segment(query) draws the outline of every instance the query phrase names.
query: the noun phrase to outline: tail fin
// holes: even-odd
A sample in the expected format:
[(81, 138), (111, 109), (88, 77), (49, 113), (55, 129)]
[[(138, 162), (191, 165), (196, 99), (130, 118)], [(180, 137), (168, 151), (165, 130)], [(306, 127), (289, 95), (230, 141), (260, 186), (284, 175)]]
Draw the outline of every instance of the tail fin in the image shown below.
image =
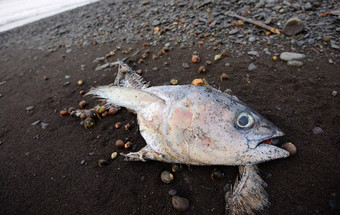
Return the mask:
[(105, 100), (109, 103), (115, 105), (125, 107), (136, 112), (137, 112), (148, 106), (153, 103), (165, 103), (162, 99), (154, 95), (144, 91), (137, 89), (124, 87), (108, 86), (101, 86), (96, 88), (92, 88), (88, 94), (94, 95)]

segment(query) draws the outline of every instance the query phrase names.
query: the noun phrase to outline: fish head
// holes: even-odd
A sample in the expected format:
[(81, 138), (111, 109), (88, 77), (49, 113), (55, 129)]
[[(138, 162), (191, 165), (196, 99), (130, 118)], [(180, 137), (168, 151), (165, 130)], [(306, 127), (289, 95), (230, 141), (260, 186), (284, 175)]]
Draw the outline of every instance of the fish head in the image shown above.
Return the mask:
[(231, 105), (228, 111), (230, 128), (234, 131), (230, 132), (233, 133), (232, 138), (237, 138), (228, 142), (237, 143), (237, 145), (241, 145), (238, 152), (236, 152), (237, 158), (236, 160), (242, 165), (249, 164), (255, 164), (264, 162), (276, 159), (288, 157), (290, 153), (284, 149), (279, 147), (280, 145), (279, 137), (284, 136), (284, 133), (276, 126), (264, 117), (240, 101), (236, 101), (233, 105)]

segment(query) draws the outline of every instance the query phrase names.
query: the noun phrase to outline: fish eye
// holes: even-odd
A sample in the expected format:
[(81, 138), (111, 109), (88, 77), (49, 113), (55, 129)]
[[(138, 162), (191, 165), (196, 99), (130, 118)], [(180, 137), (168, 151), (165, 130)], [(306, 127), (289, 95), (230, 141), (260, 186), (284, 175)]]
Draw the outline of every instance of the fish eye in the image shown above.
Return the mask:
[(243, 128), (250, 128), (254, 123), (254, 119), (252, 115), (248, 113), (244, 112), (243, 112), (238, 115), (237, 120), (236, 122), (238, 127)]

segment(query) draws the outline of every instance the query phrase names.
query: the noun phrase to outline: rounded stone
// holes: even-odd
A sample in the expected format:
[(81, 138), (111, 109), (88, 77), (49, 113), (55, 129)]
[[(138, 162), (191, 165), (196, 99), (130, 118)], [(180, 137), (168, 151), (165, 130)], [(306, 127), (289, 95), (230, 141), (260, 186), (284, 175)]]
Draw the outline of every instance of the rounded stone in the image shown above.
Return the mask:
[(172, 203), (174, 208), (179, 211), (186, 211), (189, 207), (189, 200), (183, 197), (177, 196), (173, 196), (172, 199)]

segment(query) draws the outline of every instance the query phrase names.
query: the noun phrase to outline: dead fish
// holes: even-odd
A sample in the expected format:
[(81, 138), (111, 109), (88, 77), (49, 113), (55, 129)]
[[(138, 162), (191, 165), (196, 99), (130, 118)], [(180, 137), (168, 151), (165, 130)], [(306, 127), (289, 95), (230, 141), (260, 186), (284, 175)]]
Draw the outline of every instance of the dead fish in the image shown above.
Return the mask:
[(138, 152), (132, 152), (124, 156), (130, 160), (156, 160), (171, 163), (179, 163), (195, 165), (252, 165), (271, 160), (288, 157), (290, 152), (266, 142), (284, 135), (282, 131), (262, 116), (239, 100), (234, 96), (230, 96), (212, 88), (199, 86), (162, 86), (139, 89), (111, 86), (103, 86), (91, 89), (89, 93), (104, 99), (111, 104), (125, 107), (136, 113), (141, 134), (148, 144)]

